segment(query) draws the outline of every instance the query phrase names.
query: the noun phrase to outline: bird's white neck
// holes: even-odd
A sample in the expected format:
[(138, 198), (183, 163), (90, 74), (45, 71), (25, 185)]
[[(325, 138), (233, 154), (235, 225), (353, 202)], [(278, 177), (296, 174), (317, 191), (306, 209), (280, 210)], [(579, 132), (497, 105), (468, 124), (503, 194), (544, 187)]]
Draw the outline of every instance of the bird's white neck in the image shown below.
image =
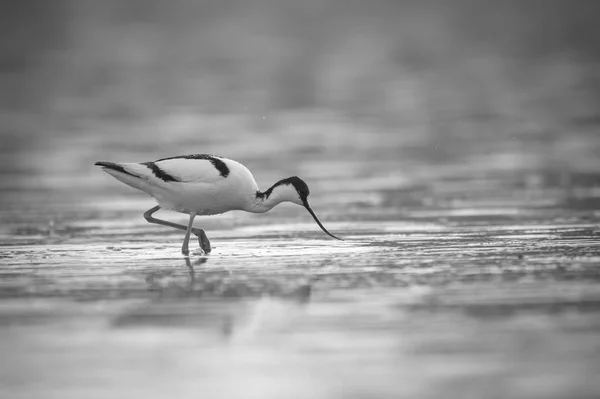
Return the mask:
[(292, 185), (281, 185), (272, 187), (264, 192), (257, 191), (249, 207), (244, 210), (255, 213), (263, 213), (268, 211), (280, 203), (287, 201), (302, 205), (302, 203), (298, 194)]

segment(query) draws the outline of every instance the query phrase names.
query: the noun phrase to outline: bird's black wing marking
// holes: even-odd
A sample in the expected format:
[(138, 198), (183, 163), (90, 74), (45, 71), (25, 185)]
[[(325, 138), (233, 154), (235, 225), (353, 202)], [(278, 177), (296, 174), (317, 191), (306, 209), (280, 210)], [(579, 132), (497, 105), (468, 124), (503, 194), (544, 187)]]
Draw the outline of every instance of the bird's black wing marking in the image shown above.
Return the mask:
[(179, 180), (175, 178), (175, 177), (164, 171), (158, 166), (153, 162), (144, 162), (146, 163), (142, 163), (142, 165), (147, 166), (152, 171), (155, 176), (165, 182), (171, 182), (169, 181), (179, 182)]
[(139, 176), (129, 172), (119, 165), (111, 162), (105, 161), (100, 161), (95, 163), (96, 166), (100, 166), (120, 172), (137, 178), (142, 178)]
[(194, 154), (190, 155), (178, 156), (164, 158), (154, 161), (157, 162), (175, 159), (190, 159), (209, 160), (213, 165), (219, 172), (222, 177), (226, 178), (230, 174), (230, 170), (224, 161), (220, 159), (220, 157), (215, 156), (207, 154)]

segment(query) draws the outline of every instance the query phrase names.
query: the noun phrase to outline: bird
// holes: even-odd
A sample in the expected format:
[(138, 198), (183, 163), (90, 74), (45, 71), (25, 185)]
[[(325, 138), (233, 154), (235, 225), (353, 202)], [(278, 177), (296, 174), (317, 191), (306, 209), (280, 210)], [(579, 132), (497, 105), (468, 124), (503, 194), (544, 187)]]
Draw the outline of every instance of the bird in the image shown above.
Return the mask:
[[(308, 200), (310, 192), (307, 184), (297, 176), (293, 176), (279, 180), (266, 190), (261, 191), (252, 174), (244, 165), (236, 161), (219, 156), (206, 154), (193, 154), (162, 158), (152, 162), (133, 163), (120, 163), (105, 161), (99, 161), (94, 164), (118, 180), (151, 196), (157, 201), (158, 205), (146, 211), (143, 215), (148, 222), (186, 231), (181, 251), (184, 256), (189, 256), (189, 240), (192, 233), (196, 235), (201, 249), (207, 254), (211, 251), (210, 241), (203, 229), (192, 227), (196, 216), (221, 214), (233, 210), (241, 210), (253, 213), (264, 213), (283, 202), (290, 202), (304, 207), (323, 231), (334, 239), (343, 240), (328, 231), (320, 221), (310, 206)], [(160, 208), (190, 215), (187, 226), (152, 217)]]

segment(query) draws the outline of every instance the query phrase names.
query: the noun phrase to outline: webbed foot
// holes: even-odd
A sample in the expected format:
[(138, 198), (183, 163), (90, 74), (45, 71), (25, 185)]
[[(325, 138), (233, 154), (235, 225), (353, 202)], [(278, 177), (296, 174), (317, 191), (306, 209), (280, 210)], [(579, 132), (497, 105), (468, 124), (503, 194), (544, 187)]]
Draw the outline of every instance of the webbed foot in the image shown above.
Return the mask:
[(199, 245), (202, 250), (207, 254), (211, 252), (211, 247), (210, 242), (203, 229), (193, 228), (192, 231), (198, 238)]

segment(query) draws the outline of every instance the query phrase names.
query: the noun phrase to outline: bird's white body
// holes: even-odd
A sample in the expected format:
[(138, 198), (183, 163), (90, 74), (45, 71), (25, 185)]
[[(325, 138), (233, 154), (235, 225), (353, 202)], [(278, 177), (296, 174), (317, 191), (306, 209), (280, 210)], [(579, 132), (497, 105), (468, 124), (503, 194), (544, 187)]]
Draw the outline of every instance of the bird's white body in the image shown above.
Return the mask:
[[(309, 189), (305, 182), (295, 176), (280, 180), (264, 192), (261, 192), (251, 172), (243, 164), (226, 158), (204, 154), (195, 154), (161, 159), (153, 162), (135, 163), (116, 163), (103, 161), (95, 163), (121, 182), (146, 193), (155, 198), (160, 205), (144, 213), (144, 217), (150, 222), (187, 230), (182, 253), (187, 254), (187, 243), (191, 232), (198, 235), (205, 252), (210, 251), (210, 244), (203, 230), (194, 229), (192, 226), (195, 215), (214, 215), (233, 210), (242, 210), (255, 213), (265, 212), (282, 202), (287, 201), (306, 207), (322, 230), (332, 237), (336, 238), (324, 228), (308, 204)], [(152, 214), (161, 208), (191, 215), (188, 227), (153, 218)]]
[(243, 165), (233, 160), (223, 159), (230, 171), (229, 175), (224, 179), (208, 159), (170, 159), (154, 163), (160, 169), (172, 176), (176, 177), (178, 181), (164, 181), (154, 175), (151, 169), (141, 163), (122, 163), (118, 164), (130, 173), (140, 176), (139, 178), (111, 169), (105, 169), (107, 173), (126, 184), (138, 189), (154, 197), (162, 208), (188, 214), (194, 212), (198, 215), (212, 215), (219, 214), (232, 210), (240, 210), (253, 211), (254, 198), (259, 188), (250, 171)]

